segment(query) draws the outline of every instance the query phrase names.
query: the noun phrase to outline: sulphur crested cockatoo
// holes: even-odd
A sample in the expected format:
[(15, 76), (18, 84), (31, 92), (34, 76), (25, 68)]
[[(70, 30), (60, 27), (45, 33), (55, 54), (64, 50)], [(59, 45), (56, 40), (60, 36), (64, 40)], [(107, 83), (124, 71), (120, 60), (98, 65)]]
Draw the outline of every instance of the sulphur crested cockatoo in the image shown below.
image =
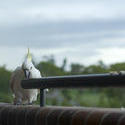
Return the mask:
[(25, 60), (22, 65), (21, 67), (17, 67), (13, 73), (12, 74), (10, 81), (10, 86), (14, 96), (14, 104), (18, 105), (21, 104), (32, 104), (32, 102), (37, 100), (38, 90), (39, 89), (23, 89), (21, 86), (21, 80), (25, 79), (36, 78), (41, 78), (41, 74), (39, 70), (35, 68), (32, 62), (32, 58), (30, 53), (28, 48), (28, 53)]

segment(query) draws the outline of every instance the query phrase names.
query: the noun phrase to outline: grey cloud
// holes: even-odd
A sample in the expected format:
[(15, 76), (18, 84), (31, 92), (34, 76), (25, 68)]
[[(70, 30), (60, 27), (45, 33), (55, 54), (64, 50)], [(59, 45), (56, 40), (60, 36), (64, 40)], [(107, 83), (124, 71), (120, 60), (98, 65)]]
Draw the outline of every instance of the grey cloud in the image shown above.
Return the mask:
[[(80, 45), (84, 43), (88, 45), (89, 44), (96, 45), (98, 42), (98, 45), (102, 45), (107, 44), (110, 45), (110, 42), (106, 44), (102, 39), (115, 38), (124, 38), (124, 32), (123, 33), (119, 33), (119, 31), (124, 31), (125, 31), (125, 21), (123, 20), (108, 21), (96, 20), (98, 21), (93, 20), (93, 21), (86, 22), (82, 21), (62, 22), (51, 22), (35, 24), (31, 25), (27, 24), (21, 25), (22, 26), (17, 25), (9, 27), (1, 27), (0, 30), (0, 44), (2, 45), (23, 46), (27, 46), (30, 44), (34, 47), (49, 47), (47, 48), (55, 47), (74, 46), (81, 44)], [(117, 32), (112, 32), (115, 31)], [(104, 43), (101, 42), (103, 41)]]
[[(124, 33), (118, 33), (118, 31), (125, 31), (125, 21), (124, 17), (116, 18), (111, 20), (99, 19), (87, 20), (87, 21), (83, 19), (81, 20), (71, 20), (51, 21), (51, 20), (43, 22), (36, 20), (24, 20), (21, 22), (15, 21), (18, 20), (18, 17), (14, 17), (15, 23), (5, 24), (1, 26), (0, 27), (0, 44), (4, 46), (30, 46), (35, 47), (50, 48), (67, 47), (84, 46), (88, 46), (89, 48), (93, 47), (98, 48), (96, 47), (113, 46), (125, 46), (123, 42), (117, 42), (117, 43), (113, 45), (113, 44), (114, 43), (106, 41), (108, 42), (103, 41), (106, 39), (123, 38), (124, 38)], [(0, 2), (4, 9), (8, 6), (11, 8), (16, 7), (11, 11), (16, 11), (16, 9), (23, 7), (25, 8), (27, 6), (32, 8), (34, 6), (40, 6), (38, 5), (44, 6), (45, 2), (47, 4), (55, 4), (60, 4), (63, 2), (61, 1), (56, 1), (58, 0), (50, 1), (52, 0), (42, 1), (39, 0), (37, 1), (30, 0), (24, 1), (25, 0), (19, 1), (12, 0), (11, 2), (6, 2), (6, 3), (2, 1)], [(103, 0), (100, 2), (97, 1), (99, 0), (95, 0), (94, 3), (100, 3), (103, 5), (108, 4), (112, 6), (117, 6), (119, 2), (113, 1)], [(93, 4), (92, 0), (84, 1), (86, 0), (79, 0), (78, 2), (82, 4), (86, 4), (90, 5)], [(68, 1), (64, 0), (63, 3), (68, 3), (66, 2)], [(72, 3), (75, 3), (75, 0), (72, 0)]]

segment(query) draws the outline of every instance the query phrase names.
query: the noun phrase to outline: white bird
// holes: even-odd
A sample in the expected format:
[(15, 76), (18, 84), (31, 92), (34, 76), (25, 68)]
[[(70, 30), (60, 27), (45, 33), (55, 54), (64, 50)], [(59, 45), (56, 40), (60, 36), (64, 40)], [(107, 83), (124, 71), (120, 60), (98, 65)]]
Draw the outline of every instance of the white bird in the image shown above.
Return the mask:
[(22, 66), (16, 68), (14, 72), (12, 73), (10, 81), (10, 87), (13, 93), (14, 97), (14, 103), (15, 105), (26, 104), (32, 104), (32, 102), (37, 100), (38, 90), (39, 89), (23, 89), (21, 86), (21, 80), (25, 79), (36, 78), (41, 78), (41, 74), (39, 70), (35, 68), (35, 67), (32, 62), (32, 58), (30, 53), (28, 48), (28, 53), (26, 58), (22, 65)]

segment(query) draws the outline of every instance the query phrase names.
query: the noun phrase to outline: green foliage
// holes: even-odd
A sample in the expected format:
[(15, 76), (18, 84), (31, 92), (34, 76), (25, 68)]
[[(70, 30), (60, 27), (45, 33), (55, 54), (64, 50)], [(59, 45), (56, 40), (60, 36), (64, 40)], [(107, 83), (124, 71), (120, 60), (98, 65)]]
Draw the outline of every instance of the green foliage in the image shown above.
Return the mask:
[(0, 102), (12, 102), (12, 96), (10, 94), (10, 88), (8, 83), (10, 78), (11, 72), (9, 71), (3, 66), (4, 67), (0, 67)]
[(4, 67), (0, 67), (0, 77), (1, 75), (0, 80), (0, 84), (1, 88), (0, 86), (0, 92), (4, 92), (8, 93), (9, 91), (9, 87), (8, 82), (10, 78), (11, 72), (9, 71)]
[(85, 67), (83, 65), (77, 64), (72, 63), (71, 66), (71, 71), (70, 71), (72, 75), (81, 74), (84, 70)]
[(64, 73), (66, 72), (63, 72), (61, 68), (56, 66), (56, 65), (50, 62), (40, 62), (37, 67), (41, 72), (42, 75), (45, 76), (58, 76), (66, 74)]
[(110, 70), (113, 71), (125, 71), (125, 63), (116, 63), (118, 64), (113, 64), (110, 66)]

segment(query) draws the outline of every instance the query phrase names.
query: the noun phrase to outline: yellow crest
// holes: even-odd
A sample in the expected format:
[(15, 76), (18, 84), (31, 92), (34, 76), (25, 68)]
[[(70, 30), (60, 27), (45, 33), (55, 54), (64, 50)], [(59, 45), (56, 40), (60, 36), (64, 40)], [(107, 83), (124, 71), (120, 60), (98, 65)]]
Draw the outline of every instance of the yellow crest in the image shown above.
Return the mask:
[(28, 49), (27, 58), (30, 62), (32, 60), (32, 56), (31, 56), (29, 48)]

